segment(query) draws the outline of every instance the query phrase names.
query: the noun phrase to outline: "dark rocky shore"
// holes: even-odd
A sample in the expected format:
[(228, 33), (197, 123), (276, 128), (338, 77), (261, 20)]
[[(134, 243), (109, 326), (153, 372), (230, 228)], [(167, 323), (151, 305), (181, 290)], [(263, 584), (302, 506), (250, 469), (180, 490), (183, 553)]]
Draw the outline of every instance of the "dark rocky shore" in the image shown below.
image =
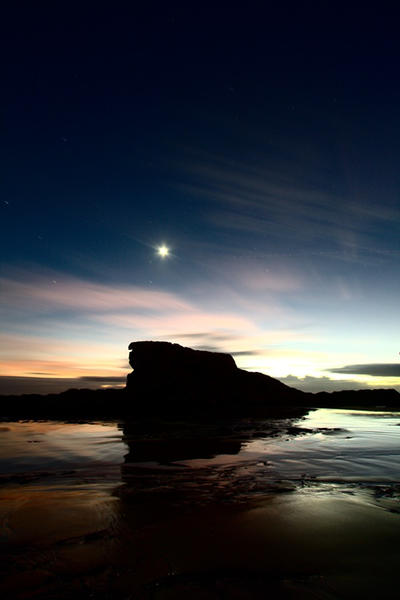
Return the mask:
[(302, 392), (264, 374), (245, 371), (237, 367), (232, 356), (228, 354), (195, 350), (167, 342), (142, 341), (130, 343), (129, 361), (134, 371), (127, 376), (127, 386), (123, 389), (70, 389), (62, 393), (45, 395), (33, 394), (0, 396), (0, 414), (3, 419), (24, 418), (138, 418), (167, 419), (178, 416), (211, 419), (222, 416), (229, 417), (297, 417), (314, 407), (349, 408), (382, 408), (395, 409), (400, 408), (400, 394), (392, 389), (346, 391), (314, 394)]

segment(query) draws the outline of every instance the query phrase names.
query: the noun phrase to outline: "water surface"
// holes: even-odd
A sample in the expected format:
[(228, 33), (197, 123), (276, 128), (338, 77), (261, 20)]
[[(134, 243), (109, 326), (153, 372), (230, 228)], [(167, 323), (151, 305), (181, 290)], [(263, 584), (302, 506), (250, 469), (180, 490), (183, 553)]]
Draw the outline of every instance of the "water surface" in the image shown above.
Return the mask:
[(0, 549), (2, 561), (1, 590), (5, 598), (62, 598), (94, 595), (100, 598), (186, 598), (259, 597), (267, 591), (276, 598), (342, 598), (391, 597), (399, 557), (400, 513), (400, 415), (395, 413), (319, 409), (294, 424), (286, 421), (258, 422), (244, 421), (203, 428), (180, 423), (164, 429), (161, 424), (152, 429), (134, 424), (37, 422), (0, 423)]

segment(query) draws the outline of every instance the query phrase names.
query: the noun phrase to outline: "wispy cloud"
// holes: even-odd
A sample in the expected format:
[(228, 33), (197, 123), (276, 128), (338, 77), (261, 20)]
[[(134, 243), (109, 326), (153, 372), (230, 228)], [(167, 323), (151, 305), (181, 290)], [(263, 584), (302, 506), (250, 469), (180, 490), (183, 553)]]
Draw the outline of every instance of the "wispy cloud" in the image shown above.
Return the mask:
[[(98, 373), (105, 377), (114, 376), (121, 376), (121, 374), (128, 371), (128, 360), (126, 369), (122, 368), (118, 359), (113, 356), (111, 352), (108, 357), (102, 357), (94, 353), (91, 359), (87, 357), (81, 357), (79, 353), (79, 343), (76, 349), (76, 354), (72, 359), (68, 356), (59, 356), (59, 360), (48, 360), (36, 357), (34, 353), (27, 352), (24, 358), (14, 359), (2, 359), (0, 375), (5, 376), (27, 376), (37, 373), (45, 373), (50, 377), (80, 377), (88, 374), (92, 375)], [(51, 346), (47, 348), (51, 354)]]
[(235, 351), (231, 353), (234, 357), (247, 356), (256, 356), (262, 354), (262, 351), (260, 350), (243, 350), (239, 351)]
[(304, 274), (301, 274), (278, 259), (266, 261), (265, 255), (257, 256), (238, 256), (234, 254), (222, 256), (214, 252), (207, 260), (207, 266), (213, 279), (225, 288), (229, 288), (237, 293), (239, 289), (247, 301), (256, 295), (262, 293), (265, 300), (265, 293), (270, 294), (269, 301), (270, 307), (274, 308), (274, 296), (284, 296), (303, 289), (307, 286), (308, 281)]
[(106, 312), (111, 310), (115, 311), (125, 309), (133, 310), (138, 309), (152, 311), (158, 311), (161, 307), (165, 310), (190, 310), (191, 306), (181, 298), (174, 294), (160, 290), (151, 290), (137, 286), (113, 286), (95, 283), (67, 276), (60, 273), (50, 273), (46, 276), (33, 277), (26, 273), (22, 272), (19, 279), (9, 278), (0, 278), (0, 285), (2, 289), (1, 302), (3, 306), (28, 306), (33, 311), (41, 311), (50, 309), (69, 309), (87, 312), (91, 311)]
[(122, 383), (126, 382), (126, 376), (83, 376), (78, 379), (81, 381), (91, 382), (102, 383)]
[(255, 323), (248, 318), (235, 314), (220, 312), (216, 313), (199, 311), (194, 308), (182, 314), (179, 312), (161, 311), (154, 315), (148, 315), (125, 313), (112, 314), (112, 313), (97, 315), (93, 318), (106, 324), (118, 327), (145, 333), (153, 333), (157, 332), (158, 336), (165, 337), (169, 337), (173, 334), (178, 336), (185, 333), (194, 326), (205, 331), (209, 328), (213, 328), (217, 331), (231, 331), (255, 333), (257, 329)]
[(178, 337), (183, 340), (186, 339), (191, 340), (195, 340), (198, 338), (204, 339), (205, 338), (214, 340), (220, 342), (228, 342), (233, 340), (236, 338), (231, 334), (223, 334), (215, 333), (211, 331), (203, 331), (205, 332), (185, 333), (175, 333), (171, 334), (173, 338)]
[(303, 254), (313, 255), (318, 244), (318, 250), (328, 254), (335, 258), (353, 262), (361, 260), (359, 253), (375, 254), (385, 250), (391, 253), (394, 249), (385, 249), (381, 235), (388, 226), (400, 221), (400, 209), (395, 205), (377, 209), (376, 198), (371, 198), (366, 194), (357, 196), (351, 192), (336, 191), (328, 184), (331, 178), (321, 177), (321, 172), (311, 170), (303, 156), (289, 159), (278, 152), (282, 158), (258, 157), (256, 166), (213, 155), (198, 156), (187, 169), (190, 179), (181, 186), (186, 193), (206, 200), (207, 212), (202, 216), (218, 228), (252, 234), (262, 240), (266, 251), (273, 248), (277, 253), (301, 248)]
[(367, 375), (377, 377), (400, 377), (400, 363), (365, 363), (367, 364), (347, 365), (342, 367), (327, 369), (333, 373), (343, 373), (357, 375)]

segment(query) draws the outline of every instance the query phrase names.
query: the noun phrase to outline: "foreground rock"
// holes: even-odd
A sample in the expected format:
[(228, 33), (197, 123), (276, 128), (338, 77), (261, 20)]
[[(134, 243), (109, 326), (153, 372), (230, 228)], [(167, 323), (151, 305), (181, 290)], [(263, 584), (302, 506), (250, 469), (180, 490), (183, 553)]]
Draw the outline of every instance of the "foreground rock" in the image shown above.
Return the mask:
[(228, 354), (195, 350), (166, 342), (142, 341), (130, 343), (130, 361), (133, 371), (127, 378), (127, 394), (138, 414), (202, 414), (206, 415), (231, 414), (245, 416), (261, 416), (275, 412), (283, 413), (291, 411), (291, 407), (304, 405), (308, 395), (284, 384), (266, 375), (248, 372), (237, 368), (233, 357)]

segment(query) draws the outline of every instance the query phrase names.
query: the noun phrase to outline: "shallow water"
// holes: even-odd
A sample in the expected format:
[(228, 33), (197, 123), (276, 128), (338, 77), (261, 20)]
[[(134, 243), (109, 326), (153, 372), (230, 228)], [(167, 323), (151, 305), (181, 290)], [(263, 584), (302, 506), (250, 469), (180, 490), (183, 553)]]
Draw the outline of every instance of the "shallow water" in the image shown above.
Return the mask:
[(294, 478), (304, 475), (315, 477), (319, 480), (340, 479), (348, 481), (366, 482), (370, 481), (383, 482), (400, 481), (400, 414), (380, 412), (320, 409), (310, 413), (299, 425), (303, 428), (315, 431), (302, 435), (281, 440), (275, 444), (268, 440), (261, 440), (247, 443), (242, 456), (253, 453), (257, 456), (265, 453), (277, 475)]
[(159, 426), (157, 431), (115, 423), (82, 423), (34, 422), (0, 423), (0, 548), (2, 563), (0, 590), (3, 597), (26, 598), (109, 597), (120, 598), (256, 598), (267, 590), (276, 598), (346, 598), (391, 597), (399, 557), (400, 513), (400, 413), (319, 409), (297, 422), (237, 422), (204, 429), (175, 423), (168, 431)]

